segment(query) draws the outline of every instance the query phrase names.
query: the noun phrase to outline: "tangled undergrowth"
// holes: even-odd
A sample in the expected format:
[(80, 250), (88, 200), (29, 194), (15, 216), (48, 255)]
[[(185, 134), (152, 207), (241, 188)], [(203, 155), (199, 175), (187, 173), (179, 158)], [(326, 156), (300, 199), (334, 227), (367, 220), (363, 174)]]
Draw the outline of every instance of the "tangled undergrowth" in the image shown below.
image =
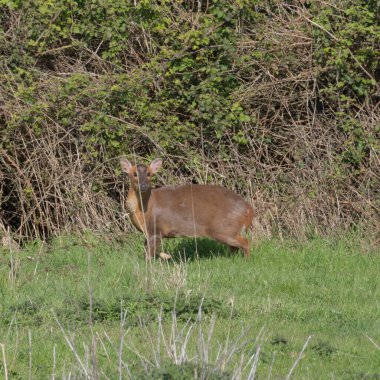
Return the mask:
[(331, 1), (215, 1), (211, 0), (151, 1), (96, 0), (89, 6), (82, 1), (52, 0), (1, 0), (0, 5), (0, 131), (0, 227), (21, 238), (45, 238), (66, 231), (85, 229), (119, 231), (129, 227), (121, 201), (125, 191), (117, 159), (122, 155), (140, 161), (160, 155), (165, 159), (165, 171), (159, 178), (159, 184), (181, 182), (218, 183), (236, 190), (254, 204), (257, 214), (254, 231), (258, 234), (277, 234), (303, 238), (313, 234), (325, 235), (360, 225), (378, 241), (380, 205), (380, 114), (379, 110), (380, 34), (376, 1), (349, 0)]

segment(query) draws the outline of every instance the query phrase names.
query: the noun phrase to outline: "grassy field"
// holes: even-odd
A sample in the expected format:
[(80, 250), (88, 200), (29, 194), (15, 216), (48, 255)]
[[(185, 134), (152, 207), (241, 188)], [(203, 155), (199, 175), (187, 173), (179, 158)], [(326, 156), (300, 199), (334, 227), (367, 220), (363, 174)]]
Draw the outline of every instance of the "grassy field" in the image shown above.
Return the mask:
[(283, 242), (275, 240), (262, 242), (253, 247), (251, 260), (245, 261), (242, 254), (232, 255), (224, 247), (209, 241), (172, 240), (166, 243), (165, 251), (176, 252), (173, 261), (146, 263), (143, 257), (143, 240), (141, 235), (132, 235), (126, 240), (98, 238), (90, 234), (80, 238), (60, 238), (50, 244), (37, 242), (26, 247), (20, 252), (0, 251), (0, 378), (17, 379), (145, 379), (251, 379), (256, 378), (285, 379), (380, 379), (380, 255), (374, 248), (354, 239), (328, 240), (316, 239), (305, 243)]

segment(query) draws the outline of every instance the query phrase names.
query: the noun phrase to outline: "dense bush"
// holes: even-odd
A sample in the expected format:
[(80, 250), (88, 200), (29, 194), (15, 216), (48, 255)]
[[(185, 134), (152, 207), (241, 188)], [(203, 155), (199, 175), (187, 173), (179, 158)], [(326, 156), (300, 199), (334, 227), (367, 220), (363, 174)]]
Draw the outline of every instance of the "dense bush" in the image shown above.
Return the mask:
[(218, 182), (234, 188), (256, 203), (260, 227), (268, 233), (287, 231), (302, 237), (312, 227), (322, 233), (370, 220), (378, 228), (380, 204), (379, 121), (380, 32), (376, 1), (347, 0), (324, 2), (261, 0), (185, 1), (59, 0), (0, 0), (1, 149), (0, 166), (0, 197), (2, 225), (10, 227), (21, 236), (46, 237), (63, 229), (82, 228), (124, 228), (119, 209), (122, 188), (117, 158), (124, 154), (131, 158), (163, 155), (169, 175), (164, 182), (171, 181), (171, 173), (193, 182)]

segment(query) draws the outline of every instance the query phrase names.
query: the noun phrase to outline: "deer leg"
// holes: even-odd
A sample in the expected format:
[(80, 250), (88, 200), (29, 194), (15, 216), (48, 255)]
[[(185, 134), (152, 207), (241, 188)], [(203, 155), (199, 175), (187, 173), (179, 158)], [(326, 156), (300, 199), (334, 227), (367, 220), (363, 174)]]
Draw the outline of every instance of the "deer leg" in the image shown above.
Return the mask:
[(160, 246), (161, 240), (161, 239), (159, 236), (155, 235), (150, 235), (152, 236), (148, 236), (146, 240), (146, 245), (145, 249), (146, 253), (146, 259), (149, 260), (155, 257)]
[(238, 235), (234, 237), (229, 237), (224, 235), (220, 236), (218, 236), (217, 240), (229, 246), (232, 252), (234, 252), (239, 249), (243, 249), (246, 258), (249, 258), (250, 254), (250, 247), (249, 240), (239, 234), (240, 235)]
[(247, 258), (247, 260), (250, 256), (250, 243), (248, 239), (244, 237), (241, 237), (241, 242), (242, 240), (243, 245), (242, 249), (244, 250), (245, 258)]

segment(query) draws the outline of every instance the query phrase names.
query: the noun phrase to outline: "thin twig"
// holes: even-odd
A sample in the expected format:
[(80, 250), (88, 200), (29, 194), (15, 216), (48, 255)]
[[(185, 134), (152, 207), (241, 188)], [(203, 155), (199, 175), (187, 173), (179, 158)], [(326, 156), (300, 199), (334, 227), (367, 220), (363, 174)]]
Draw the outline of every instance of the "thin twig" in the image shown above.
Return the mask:
[(289, 380), (294, 370), (298, 364), (301, 359), (304, 352), (309, 342), (312, 337), (311, 334), (307, 339), (302, 349), (293, 365), (290, 370), (288, 374), (285, 379), (285, 380)]

